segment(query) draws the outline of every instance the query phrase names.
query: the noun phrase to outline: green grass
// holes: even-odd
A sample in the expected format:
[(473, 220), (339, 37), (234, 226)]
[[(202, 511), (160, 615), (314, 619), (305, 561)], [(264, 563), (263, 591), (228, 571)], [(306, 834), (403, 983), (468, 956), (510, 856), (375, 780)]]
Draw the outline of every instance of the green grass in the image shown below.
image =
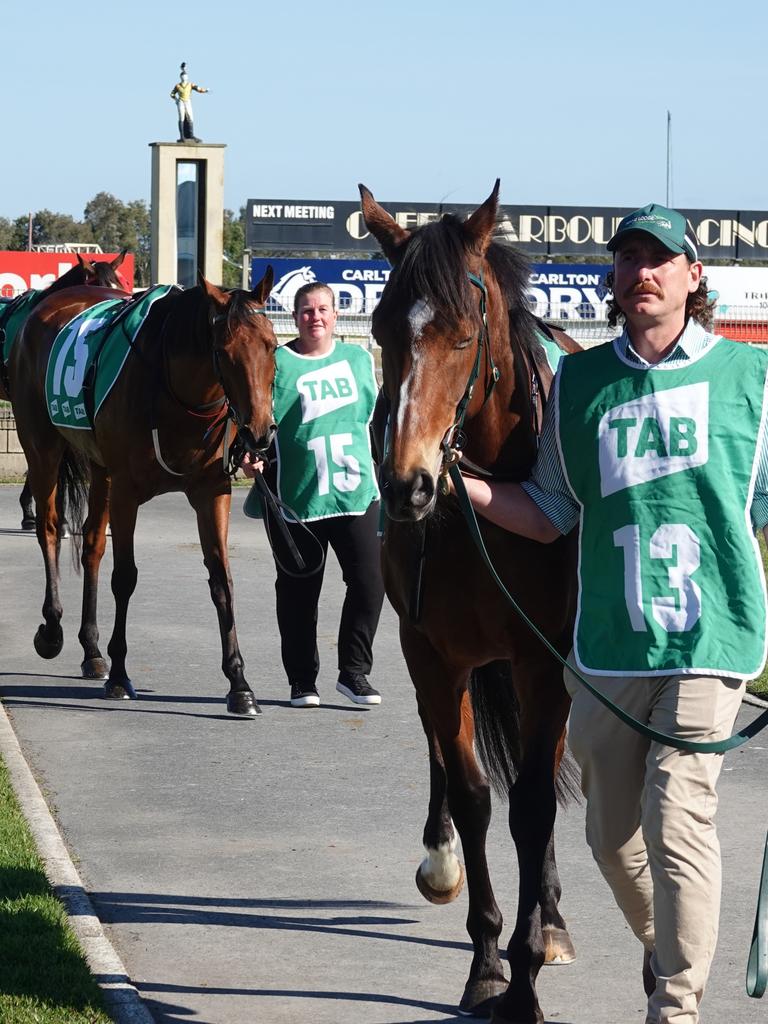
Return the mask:
[(51, 890), (33, 841), (16, 801), (4, 763), (0, 760), (0, 1021), (4, 1024), (110, 1024), (111, 1018), (104, 1012), (101, 993), (90, 972), (62, 906)]

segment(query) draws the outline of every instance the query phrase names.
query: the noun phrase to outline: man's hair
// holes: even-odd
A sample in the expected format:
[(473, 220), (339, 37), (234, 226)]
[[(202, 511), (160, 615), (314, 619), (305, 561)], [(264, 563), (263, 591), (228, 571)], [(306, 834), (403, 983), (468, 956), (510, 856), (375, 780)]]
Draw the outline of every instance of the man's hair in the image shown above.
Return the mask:
[[(711, 330), (713, 324), (714, 308), (716, 304), (716, 298), (710, 298), (706, 278), (702, 276), (696, 291), (688, 295), (685, 311), (686, 319), (692, 318), (707, 330)], [(626, 319), (625, 315), (621, 309), (615, 296), (607, 301), (607, 317), (609, 326), (623, 325)], [(614, 274), (611, 270), (606, 276), (606, 286), (613, 292)]]
[(294, 298), (294, 305), (293, 309), (294, 313), (298, 312), (300, 300), (307, 294), (317, 290), (326, 290), (330, 295), (332, 308), (336, 310), (335, 299), (335, 294), (328, 284), (318, 281), (314, 281), (301, 286), (297, 291)]

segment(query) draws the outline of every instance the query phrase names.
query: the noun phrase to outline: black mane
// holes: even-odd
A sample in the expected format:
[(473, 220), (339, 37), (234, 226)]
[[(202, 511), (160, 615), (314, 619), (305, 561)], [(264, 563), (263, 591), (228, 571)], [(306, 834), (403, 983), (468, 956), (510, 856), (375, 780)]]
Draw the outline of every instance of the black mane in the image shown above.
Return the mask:
[(253, 295), (248, 291), (241, 289), (233, 289), (230, 291), (231, 299), (228, 309), (227, 320), (229, 328), (240, 325), (246, 325), (253, 322), (253, 309), (256, 304)]
[[(448, 319), (472, 316), (477, 310), (478, 292), (466, 273), (466, 241), (462, 221), (453, 214), (446, 214), (438, 221), (424, 226), (413, 233), (405, 246), (402, 256), (394, 268), (379, 305), (385, 311), (390, 302), (396, 302), (408, 308), (419, 299), (423, 299), (440, 315)], [(534, 336), (534, 319), (528, 308), (525, 295), (529, 277), (529, 265), (524, 256), (505, 242), (495, 241), (488, 248), (486, 258), (498, 282), (508, 307), (511, 326), (527, 345)]]

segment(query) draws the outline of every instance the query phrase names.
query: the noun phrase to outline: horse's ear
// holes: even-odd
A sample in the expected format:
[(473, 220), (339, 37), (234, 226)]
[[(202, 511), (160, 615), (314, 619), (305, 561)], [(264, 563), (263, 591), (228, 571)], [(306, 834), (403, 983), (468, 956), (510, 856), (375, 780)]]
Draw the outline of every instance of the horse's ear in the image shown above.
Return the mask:
[(498, 199), (501, 180), (497, 178), (492, 192), (488, 198), (467, 220), (463, 226), (463, 232), (469, 247), (479, 254), (484, 255), (491, 243), (495, 227), (498, 208)]
[(379, 242), (384, 253), (392, 263), (396, 263), (400, 248), (410, 235), (408, 231), (400, 227), (397, 223), (375, 200), (371, 192), (362, 184), (358, 185), (361, 197), (361, 209), (365, 223), (369, 231)]
[(110, 264), (111, 268), (115, 271), (122, 264), (128, 251), (127, 248), (123, 248), (119, 254)]
[(222, 289), (211, 283), (203, 276), (202, 272), (198, 270), (198, 278), (201, 288), (206, 296), (217, 306), (222, 307), (227, 306), (230, 300), (230, 295)]
[(274, 279), (274, 274), (272, 265), (268, 265), (266, 269), (265, 274), (261, 281), (253, 288), (251, 293), (257, 304), (264, 305), (267, 301), (272, 290)]

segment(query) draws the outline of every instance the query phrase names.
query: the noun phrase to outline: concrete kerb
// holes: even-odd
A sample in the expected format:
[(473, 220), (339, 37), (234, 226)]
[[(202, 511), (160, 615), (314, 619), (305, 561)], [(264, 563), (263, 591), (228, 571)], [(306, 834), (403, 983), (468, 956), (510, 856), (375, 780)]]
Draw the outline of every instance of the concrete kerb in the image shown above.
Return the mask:
[(62, 901), (71, 925), (84, 952), (90, 969), (103, 994), (105, 1007), (116, 1024), (155, 1024), (154, 1018), (143, 1003), (137, 989), (130, 983), (125, 967), (106, 936), (85, 889), (42, 794), (24, 757), (2, 703), (0, 701), (0, 752), (6, 764), (16, 797), (32, 834), (45, 868), (46, 875), (57, 897)]

